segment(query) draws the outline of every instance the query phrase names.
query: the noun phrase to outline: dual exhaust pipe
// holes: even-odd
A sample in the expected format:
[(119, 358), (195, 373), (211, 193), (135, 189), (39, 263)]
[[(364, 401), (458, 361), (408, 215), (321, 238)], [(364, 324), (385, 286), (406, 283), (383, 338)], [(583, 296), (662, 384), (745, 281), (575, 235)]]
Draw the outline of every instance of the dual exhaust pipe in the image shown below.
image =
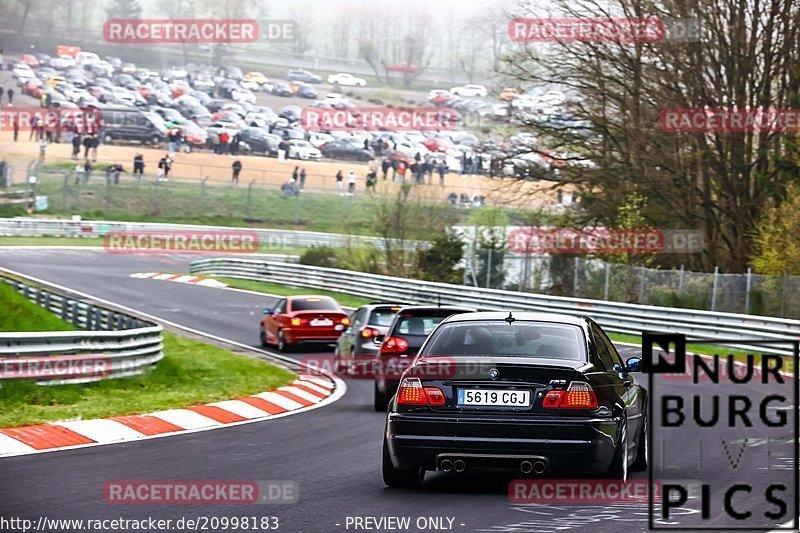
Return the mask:
[[(536, 459), (532, 460), (522, 460), (519, 466), (521, 473), (527, 474), (533, 473), (539, 475), (544, 473), (547, 469), (547, 465), (545, 461), (541, 459)], [(440, 463), (440, 469), (445, 472), (449, 472), (453, 471), (457, 473), (463, 472), (466, 468), (466, 464), (464, 460), (456, 458), (457, 459), (443, 458)]]
[(544, 473), (546, 469), (546, 464), (543, 460), (539, 460), (529, 461), (525, 460), (520, 463), (520, 471), (524, 474), (529, 474), (532, 472), (538, 475)]
[(466, 465), (464, 461), (460, 459), (450, 460), (452, 459), (443, 459), (440, 464), (441, 469), (446, 472), (454, 471), (458, 473), (462, 472), (466, 469)]

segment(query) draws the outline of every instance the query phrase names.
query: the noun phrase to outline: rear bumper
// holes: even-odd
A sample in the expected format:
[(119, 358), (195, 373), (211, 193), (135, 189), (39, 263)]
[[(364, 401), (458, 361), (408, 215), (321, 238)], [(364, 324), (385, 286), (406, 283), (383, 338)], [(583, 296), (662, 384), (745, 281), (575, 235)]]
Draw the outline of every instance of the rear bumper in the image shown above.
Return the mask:
[(331, 327), (323, 327), (321, 328), (302, 328), (282, 329), (286, 342), (293, 344), (310, 343), (331, 343), (336, 342), (341, 334), (341, 332), (337, 331)]
[(541, 458), (546, 462), (548, 473), (569, 472), (599, 474), (608, 472), (617, 449), (621, 420), (617, 418), (583, 418), (551, 417), (534, 419), (521, 417), (508, 417), (498, 418), (435, 414), (411, 414), (389, 413), (386, 437), (393, 463), (400, 468), (422, 467), (435, 471), (442, 454), (451, 458), (460, 457), (470, 466), (518, 468), (522, 458)]

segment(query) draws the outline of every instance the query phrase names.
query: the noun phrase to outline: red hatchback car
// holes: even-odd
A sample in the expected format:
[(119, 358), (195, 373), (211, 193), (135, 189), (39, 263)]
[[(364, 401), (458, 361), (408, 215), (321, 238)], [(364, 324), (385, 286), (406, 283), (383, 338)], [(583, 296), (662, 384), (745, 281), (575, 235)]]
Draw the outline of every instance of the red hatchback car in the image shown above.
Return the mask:
[(260, 339), (263, 346), (275, 345), (279, 351), (287, 351), (297, 344), (310, 343), (334, 343), (349, 324), (348, 316), (335, 299), (324, 296), (293, 296), (279, 300), (273, 308), (264, 310), (264, 316), (260, 325)]

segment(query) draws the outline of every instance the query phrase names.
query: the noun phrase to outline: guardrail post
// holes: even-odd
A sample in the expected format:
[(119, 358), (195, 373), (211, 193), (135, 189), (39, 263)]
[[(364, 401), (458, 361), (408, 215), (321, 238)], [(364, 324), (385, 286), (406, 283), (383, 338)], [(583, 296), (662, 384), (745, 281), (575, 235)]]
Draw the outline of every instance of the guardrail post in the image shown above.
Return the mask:
[(719, 268), (717, 265), (715, 268), (713, 280), (712, 290), (711, 311), (716, 311), (716, 303), (717, 291), (719, 275)]
[(608, 300), (609, 291), (610, 275), (610, 265), (609, 263), (605, 263), (605, 271), (604, 296), (604, 300)]
[(745, 305), (744, 306), (744, 314), (749, 314), (750, 295), (752, 279), (752, 273), (751, 268), (748, 267), (746, 277)]
[(683, 293), (685, 284), (685, 268), (683, 264), (680, 265), (679, 284), (678, 291), (679, 293)]
[(79, 308), (77, 301), (69, 301), (71, 309), (71, 321), (76, 327), (80, 327), (80, 323)]
[(49, 311), (50, 311), (51, 299), (51, 293), (49, 292), (45, 292), (44, 295), (44, 300), (45, 308)]
[(492, 248), (488, 248), (487, 261), (487, 267), (486, 284), (486, 288), (490, 288), (491, 284), (491, 279), (492, 257)]
[(579, 293), (579, 257), (576, 256), (574, 259), (574, 263), (573, 286), (573, 297), (577, 297)]
[(643, 264), (640, 268), (640, 280), (639, 303), (644, 304), (645, 291), (646, 277), (646, 270)]

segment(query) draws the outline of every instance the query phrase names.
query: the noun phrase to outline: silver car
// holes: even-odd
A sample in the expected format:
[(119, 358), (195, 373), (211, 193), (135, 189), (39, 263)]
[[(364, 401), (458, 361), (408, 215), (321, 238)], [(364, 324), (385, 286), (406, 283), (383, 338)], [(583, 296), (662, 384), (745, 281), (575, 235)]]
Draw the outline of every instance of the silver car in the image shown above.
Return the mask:
[(373, 358), (377, 355), (384, 337), (398, 310), (402, 309), (402, 304), (392, 303), (371, 303), (356, 310), (350, 317), (350, 325), (341, 335), (337, 341), (334, 356), (334, 368), (339, 371), (346, 372), (354, 372), (359, 362), (365, 362)]

